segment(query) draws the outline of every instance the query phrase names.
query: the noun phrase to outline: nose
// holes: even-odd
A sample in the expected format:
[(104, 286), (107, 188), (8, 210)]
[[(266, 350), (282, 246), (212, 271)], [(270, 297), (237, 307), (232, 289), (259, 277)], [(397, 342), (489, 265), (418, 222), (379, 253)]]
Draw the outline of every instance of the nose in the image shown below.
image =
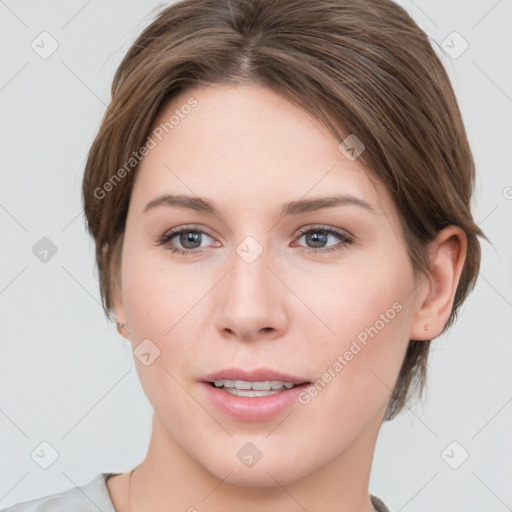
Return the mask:
[(217, 330), (225, 337), (246, 341), (252, 341), (260, 339), (272, 340), (282, 336), (286, 328), (288, 319), (286, 309), (286, 294), (288, 290), (278, 276), (278, 272), (265, 251), (253, 261), (247, 259), (242, 252), (234, 254), (232, 268), (224, 279), (217, 295), (218, 305), (215, 322)]

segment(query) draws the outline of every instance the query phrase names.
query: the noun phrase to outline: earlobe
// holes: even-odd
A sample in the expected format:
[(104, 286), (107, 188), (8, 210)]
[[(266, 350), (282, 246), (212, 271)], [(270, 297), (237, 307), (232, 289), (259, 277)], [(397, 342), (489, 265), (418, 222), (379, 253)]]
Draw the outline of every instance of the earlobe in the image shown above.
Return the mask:
[(410, 334), (410, 339), (421, 340), (429, 340), (441, 335), (450, 317), (457, 288), (464, 264), (466, 256), (467, 243), (464, 231), (459, 226), (449, 226), (438, 233), (436, 237), (428, 246), (432, 272), (419, 288)]
[(129, 339), (127, 335), (126, 336), (124, 331), (127, 330), (127, 324), (125, 323), (121, 323), (116, 321), (117, 331), (118, 329), (119, 334), (127, 339)]
[(117, 285), (114, 284), (112, 288), (113, 308), (116, 321), (116, 325), (117, 329), (120, 335), (129, 340), (129, 335), (125, 318), (125, 314), (121, 295), (120, 291)]
[(124, 313), (123, 309), (118, 307), (114, 307), (116, 323), (116, 327), (119, 334), (128, 340), (129, 340), (129, 336), (128, 325), (123, 319), (124, 319)]
[(124, 305), (122, 297), (122, 290), (119, 281), (117, 272), (115, 268), (112, 277), (112, 284), (111, 288), (112, 294), (112, 304), (114, 315), (115, 315), (117, 331), (118, 331), (120, 335), (129, 340), (129, 333), (127, 327)]

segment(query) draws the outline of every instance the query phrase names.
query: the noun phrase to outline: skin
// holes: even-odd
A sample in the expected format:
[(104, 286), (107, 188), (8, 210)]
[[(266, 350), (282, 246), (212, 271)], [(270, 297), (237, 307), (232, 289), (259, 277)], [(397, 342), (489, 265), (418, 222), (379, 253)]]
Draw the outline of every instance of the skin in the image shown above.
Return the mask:
[[(369, 476), (378, 432), (410, 338), (428, 340), (440, 334), (448, 320), (466, 252), (465, 236), (459, 227), (449, 226), (428, 246), (434, 270), (431, 278), (415, 279), (402, 237), (398, 214), (388, 191), (357, 161), (349, 161), (338, 149), (338, 142), (307, 113), (273, 92), (257, 85), (214, 85), (186, 90), (165, 108), (156, 124), (166, 120), (193, 95), (199, 104), (150, 151), (140, 165), (132, 193), (123, 244), (120, 277), (114, 296), (116, 320), (128, 324), (121, 332), (135, 348), (147, 337), (160, 349), (160, 355), (147, 367), (135, 358), (139, 379), (154, 410), (152, 437), (146, 458), (136, 469), (131, 480), (131, 511), (198, 510), (212, 512), (229, 510), (291, 512), (301, 506), (310, 511), (373, 511), (368, 494)], [(398, 301), (402, 308), (306, 406), (297, 402), (271, 421), (249, 422), (227, 416), (210, 403), (199, 382), (205, 374), (229, 367), (276, 369), (315, 382), (349, 348), (352, 341)], [(351, 204), (280, 218), (282, 203), (305, 198), (330, 196), (336, 193), (349, 194), (370, 203), (373, 211)], [(163, 192), (209, 198), (217, 205), (220, 215), (162, 206), (143, 213), (145, 205)], [(206, 230), (199, 249), (176, 236), (165, 247), (154, 242), (170, 229), (193, 224), (192, 228)], [(311, 226), (318, 235), (319, 224), (353, 234), (353, 243), (345, 244), (332, 234), (321, 245), (298, 233), (299, 228)], [(128, 511), (128, 472), (106, 482), (117, 511)], [(249, 235), (260, 243), (263, 253), (250, 264), (238, 255), (235, 248)], [(244, 467), (236, 453), (249, 441), (262, 452), (262, 458), (251, 468)], [(198, 251), (188, 255), (171, 254), (170, 247)], [(336, 246), (341, 249), (326, 253), (307, 251)]]

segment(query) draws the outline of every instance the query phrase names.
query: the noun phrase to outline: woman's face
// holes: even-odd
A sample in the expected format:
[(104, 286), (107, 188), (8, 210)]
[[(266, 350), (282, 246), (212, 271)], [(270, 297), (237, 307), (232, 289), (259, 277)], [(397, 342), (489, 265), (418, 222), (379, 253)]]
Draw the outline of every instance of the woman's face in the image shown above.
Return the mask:
[[(340, 151), (334, 138), (305, 112), (269, 90), (255, 86), (214, 85), (186, 90), (161, 113), (133, 187), (122, 251), (121, 292), (116, 302), (116, 318), (127, 323), (140, 381), (154, 409), (168, 449), (179, 451), (220, 479), (245, 486), (287, 484), (329, 464), (370, 455), (408, 343), (416, 305), (415, 279), (400, 231), (398, 214), (386, 188), (370, 179), (358, 159)], [(236, 388), (263, 387), (250, 382), (277, 381), (273, 395), (251, 397), (244, 391), (216, 389), (209, 382), (216, 380), (242, 381)], [(282, 382), (307, 383), (289, 389)], [(180, 196), (179, 201), (161, 199), (165, 196)]]

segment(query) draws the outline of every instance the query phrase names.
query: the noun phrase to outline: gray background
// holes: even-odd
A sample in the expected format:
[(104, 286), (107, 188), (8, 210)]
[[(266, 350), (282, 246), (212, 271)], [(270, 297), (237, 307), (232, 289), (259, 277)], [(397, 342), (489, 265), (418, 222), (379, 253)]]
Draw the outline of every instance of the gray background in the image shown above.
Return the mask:
[[(1, 427), (0, 507), (85, 484), (101, 471), (127, 471), (143, 459), (148, 445), (152, 411), (139, 383), (129, 346), (106, 321), (101, 310), (92, 241), (86, 236), (79, 195), (85, 158), (109, 98), (109, 89), (114, 70), (136, 35), (152, 20), (151, 10), (161, 3), (140, 0), (47, 2), (0, 0), (0, 50), (2, 54), (0, 80), (2, 183), (0, 190), (0, 216), (3, 240), (0, 281), (1, 379), (0, 423)], [(474, 204), (474, 216), (494, 245), (483, 242), (483, 260), (477, 288), (465, 303), (455, 327), (433, 342), (426, 400), (415, 405), (382, 428), (375, 455), (370, 491), (383, 499), (393, 511), (504, 511), (512, 508), (512, 371), (512, 298), (511, 273), (512, 177), (511, 172), (512, 68), (510, 64), (512, 3), (506, 0), (452, 1), (402, 0), (401, 4), (439, 45), (455, 30), (470, 44), (467, 50), (455, 59), (438, 50), (451, 77), (461, 107), (477, 165), (478, 176)], [(53, 54), (44, 60), (31, 46), (32, 41), (42, 46), (39, 34), (46, 30), (60, 45)], [(43, 263), (31, 250), (42, 237), (48, 237), (58, 250)], [(39, 445), (46, 440), (59, 455), (55, 462), (44, 470), (52, 449)], [(455, 35), (445, 41), (453, 54), (463, 48)], [(48, 38), (43, 51), (51, 48)]]

